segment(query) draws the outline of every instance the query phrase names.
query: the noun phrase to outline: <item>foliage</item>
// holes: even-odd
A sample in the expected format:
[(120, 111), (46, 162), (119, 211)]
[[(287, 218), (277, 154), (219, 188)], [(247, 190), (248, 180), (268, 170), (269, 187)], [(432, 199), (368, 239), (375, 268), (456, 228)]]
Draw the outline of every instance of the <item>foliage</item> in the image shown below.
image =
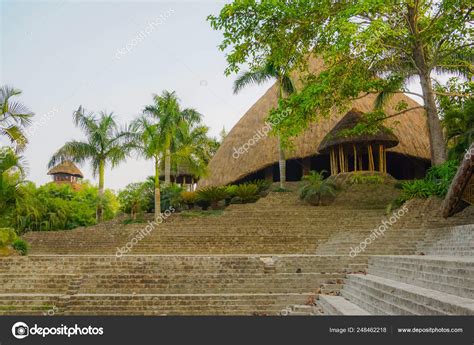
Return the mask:
[(176, 209), (180, 207), (181, 203), (181, 193), (183, 192), (183, 188), (180, 185), (172, 183), (163, 187), (161, 191), (161, 213), (172, 208)]
[(26, 255), (28, 248), (27, 244), (25, 241), (18, 237), (14, 229), (10, 228), (0, 228), (0, 251), (3, 255), (3, 253), (8, 253), (8, 247), (10, 247), (22, 255)]
[(28, 251), (28, 247), (27, 242), (20, 238), (17, 238), (12, 244), (13, 249), (14, 249), (22, 255), (26, 255)]
[(25, 129), (31, 124), (31, 118), (34, 114), (24, 105), (20, 102), (12, 99), (22, 94), (21, 91), (17, 89), (5, 85), (0, 88), (0, 136), (5, 136), (13, 145), (16, 152), (21, 152), (25, 147), (28, 142)]
[[(281, 2), (271, 0), (253, 1), (236, 1), (224, 6), (218, 15), (207, 17), (214, 29), (223, 31), (223, 40), (219, 47), (225, 52), (228, 64), (226, 74), (238, 72), (243, 64), (256, 68), (270, 60), (280, 66), (291, 57), (299, 69), (306, 69), (309, 55), (320, 56), (319, 63), (325, 67), (313, 75), (309, 74), (303, 81), (302, 90), (279, 102), (279, 108), (271, 111), (269, 119), (280, 117), (283, 112), (292, 115), (286, 117), (273, 128), (280, 133), (283, 142), (288, 145), (291, 138), (300, 134), (313, 121), (321, 117), (329, 116), (335, 108), (342, 111), (355, 99), (367, 94), (378, 94), (375, 105), (379, 110), (394, 93), (407, 92), (406, 85), (416, 76), (420, 77), (422, 90), (429, 119), (431, 145), (434, 153), (434, 162), (439, 165), (444, 159), (444, 148), (443, 137), (434, 103), (435, 92), (431, 89), (431, 72), (455, 73), (468, 78), (472, 75), (472, 31), (472, 6), (469, 0), (443, 0), (437, 1), (419, 0), (383, 1), (363, 0), (359, 1), (293, 0)], [(397, 105), (398, 115), (408, 111), (407, 104), (402, 102)]]
[[(445, 131), (447, 144), (449, 149), (448, 154), (450, 159), (461, 161), (474, 139), (474, 97), (466, 98), (454, 96), (438, 96), (442, 121)], [(450, 80), (447, 88), (437, 87), (440, 92), (463, 94), (468, 93), (472, 94), (474, 83), (468, 83), (460, 85), (456, 78)]]
[(299, 190), (299, 195), (300, 199), (305, 201), (313, 205), (322, 205), (322, 198), (328, 196), (335, 196), (336, 192), (336, 185), (331, 181), (324, 179), (325, 170), (320, 172), (312, 171), (307, 175), (303, 176), (302, 181), (304, 181), (302, 185)]
[(199, 201), (204, 201), (209, 202), (214, 209), (217, 207), (217, 203), (222, 200), (226, 198), (228, 195), (225, 187), (214, 186), (210, 186), (204, 188), (197, 191), (197, 197)]
[(402, 192), (401, 200), (408, 200), (414, 198), (426, 198), (432, 196), (444, 197), (446, 194), (453, 178), (456, 173), (458, 162), (452, 160), (446, 162), (442, 165), (431, 167), (428, 171), (424, 179), (402, 182)]
[(247, 184), (242, 184), (237, 186), (234, 193), (238, 201), (243, 203), (254, 202), (259, 198), (258, 193), (259, 193), (259, 189), (257, 185), (256, 184), (246, 183)]
[(144, 212), (149, 212), (154, 208), (153, 201), (153, 192), (154, 194), (153, 188), (149, 189), (149, 183), (145, 182), (140, 183), (132, 183), (128, 184), (125, 188), (118, 193), (118, 198), (120, 205), (120, 210), (131, 215), (132, 219), (136, 219), (137, 215), (138, 215)]
[(193, 211), (184, 211), (180, 213), (181, 217), (191, 218), (200, 217), (209, 217), (209, 216), (213, 217), (222, 215), (223, 211), (221, 210), (200, 211)]
[(75, 125), (81, 128), (86, 136), (86, 141), (81, 141), (73, 140), (65, 143), (59, 150), (54, 153), (49, 162), (49, 167), (53, 167), (59, 162), (70, 160), (79, 163), (90, 161), (93, 169), (94, 176), (99, 176), (99, 197), (97, 200), (97, 218), (100, 222), (103, 217), (103, 205), (104, 200), (101, 200), (104, 186), (105, 165), (110, 164), (112, 168), (127, 158), (133, 147), (133, 135), (125, 128), (121, 129), (117, 123), (114, 115), (110, 113), (101, 112), (98, 117), (91, 113), (85, 114), (85, 110), (81, 106), (73, 113), (73, 118)]
[(180, 196), (183, 203), (187, 205), (191, 208), (196, 202), (198, 197), (197, 193), (193, 191), (183, 191)]
[(257, 186), (259, 194), (260, 193), (267, 191), (271, 186), (272, 184), (272, 181), (263, 179), (256, 179), (258, 180), (253, 180), (246, 183), (249, 184), (253, 184)]
[(361, 174), (356, 172), (351, 175), (349, 182), (351, 184), (379, 184), (383, 183), (385, 179), (384, 178), (383, 176), (377, 174), (369, 175)]
[[(33, 183), (29, 183), (22, 186), (14, 208), (10, 210), (9, 217), (11, 224), (20, 232), (28, 230), (38, 231), (39, 230), (58, 230), (71, 229), (80, 226), (86, 226), (96, 224), (96, 207), (99, 196), (98, 188), (85, 183), (81, 184), (81, 190), (75, 191), (68, 185), (57, 185), (52, 183), (37, 187)], [(109, 190), (106, 190), (103, 197), (103, 211), (104, 219), (110, 219), (114, 217), (118, 208), (118, 203), (113, 192)]]

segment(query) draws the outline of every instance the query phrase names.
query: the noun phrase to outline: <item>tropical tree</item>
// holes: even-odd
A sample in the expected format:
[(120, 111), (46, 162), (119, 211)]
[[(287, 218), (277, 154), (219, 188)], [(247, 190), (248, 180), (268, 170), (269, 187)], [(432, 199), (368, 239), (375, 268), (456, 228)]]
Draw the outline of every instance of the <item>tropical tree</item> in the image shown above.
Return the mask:
[[(279, 92), (279, 100), (295, 92), (295, 88), (289, 74), (289, 66), (285, 67), (281, 67), (270, 61), (268, 61), (262, 66), (254, 69), (250, 71), (246, 71), (240, 74), (234, 83), (234, 93), (237, 93), (246, 86), (250, 84), (261, 84), (271, 80), (275, 80), (278, 86)], [(279, 162), (280, 184), (280, 188), (283, 188), (286, 181), (286, 167), (285, 154), (279, 135), (278, 138)]]
[(49, 163), (49, 167), (53, 167), (60, 162), (67, 160), (71, 160), (80, 164), (88, 161), (92, 164), (93, 175), (99, 177), (99, 199), (97, 207), (97, 220), (101, 221), (103, 217), (103, 203), (105, 179), (105, 169), (108, 164), (113, 168), (126, 159), (133, 147), (133, 136), (126, 128), (120, 129), (115, 117), (112, 113), (101, 112), (97, 117), (91, 112), (87, 114), (81, 105), (73, 114), (73, 118), (74, 124), (80, 128), (86, 136), (86, 141), (81, 141), (73, 140), (66, 143), (57, 151), (53, 155)]
[(202, 115), (192, 108), (181, 109), (180, 107), (179, 100), (175, 92), (163, 91), (161, 95), (154, 95), (153, 98), (154, 103), (145, 107), (144, 113), (158, 120), (159, 130), (164, 151), (165, 173), (165, 184), (169, 184), (171, 181), (171, 153), (174, 146), (176, 146), (176, 135), (183, 123), (187, 123), (192, 125), (200, 122)]
[(144, 115), (142, 115), (131, 124), (131, 128), (136, 137), (134, 142), (135, 150), (142, 156), (147, 159), (153, 159), (154, 165), (154, 199), (155, 219), (159, 218), (161, 210), (160, 193), (160, 162), (163, 155), (165, 141), (163, 138), (160, 125), (156, 118)]
[(27, 138), (25, 132), (25, 128), (31, 124), (31, 118), (34, 114), (24, 105), (21, 102), (13, 100), (13, 98), (20, 95), (21, 91), (12, 87), (6, 86), (2, 86), (0, 89), (0, 136), (5, 136), (10, 142), (15, 144), (16, 152), (21, 152), (27, 143)]
[[(325, 70), (307, 78), (302, 91), (293, 96), (272, 115), (277, 116), (278, 111), (288, 112), (292, 115), (279, 123), (278, 127), (284, 129), (283, 136), (296, 136), (319, 116), (329, 115), (334, 106), (341, 108), (351, 101), (365, 94), (382, 92), (376, 105), (381, 106), (388, 96), (402, 91), (423, 97), (429, 131), (432, 163), (437, 166), (446, 160), (446, 148), (435, 99), (440, 95), (432, 86), (435, 73), (454, 73), (472, 77), (473, 46), (472, 1), (464, 0), (396, 0), (384, 1), (362, 0), (355, 1), (295, 0), (280, 2), (264, 0), (260, 1), (236, 1), (225, 6), (218, 16), (210, 16), (211, 25), (216, 29), (224, 29), (224, 39), (219, 48), (228, 52), (226, 73), (237, 71), (242, 63), (257, 65), (269, 59), (278, 62), (291, 55), (304, 68), (310, 54), (322, 57)], [(415, 78), (419, 79), (422, 93), (418, 94), (407, 89), (407, 82)], [(395, 116), (409, 111), (407, 104), (399, 102)], [(381, 121), (389, 116), (382, 114), (375, 121)]]

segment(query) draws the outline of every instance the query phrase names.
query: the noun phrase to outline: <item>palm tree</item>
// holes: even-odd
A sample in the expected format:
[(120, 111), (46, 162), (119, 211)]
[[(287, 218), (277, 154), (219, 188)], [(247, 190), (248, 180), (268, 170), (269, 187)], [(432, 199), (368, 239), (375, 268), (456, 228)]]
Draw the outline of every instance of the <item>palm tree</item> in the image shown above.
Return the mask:
[(0, 136), (6, 136), (10, 142), (15, 143), (16, 151), (19, 152), (23, 150), (27, 143), (27, 140), (24, 129), (31, 124), (31, 118), (34, 114), (25, 106), (21, 103), (17, 101), (13, 101), (12, 98), (21, 94), (21, 91), (8, 86), (4, 86), (0, 88)]
[(135, 148), (145, 159), (153, 159), (155, 171), (154, 178), (154, 199), (155, 219), (159, 218), (161, 212), (160, 189), (160, 160), (163, 155), (164, 143), (161, 133), (161, 128), (158, 122), (152, 122), (150, 119), (143, 115), (138, 118), (132, 123), (131, 128), (133, 132), (136, 136), (135, 141)]
[(12, 207), (15, 207), (15, 202), (20, 195), (19, 188), (26, 181), (24, 180), (26, 173), (23, 158), (17, 155), (13, 150), (10, 150), (0, 157), (0, 214), (8, 213)]
[(169, 184), (171, 181), (171, 153), (174, 146), (176, 146), (176, 139), (177, 133), (183, 125), (183, 123), (187, 123), (191, 126), (200, 123), (202, 116), (196, 110), (189, 108), (181, 110), (179, 103), (179, 100), (175, 92), (163, 91), (161, 96), (155, 94), (153, 97), (154, 104), (146, 106), (144, 110), (144, 113), (151, 116), (159, 121), (159, 131), (161, 134), (164, 151), (165, 173), (165, 184)]
[[(278, 66), (271, 61), (269, 61), (262, 66), (251, 71), (246, 71), (240, 74), (236, 80), (235, 79), (233, 90), (235, 94), (237, 93), (246, 86), (250, 84), (261, 84), (273, 79), (277, 83), (279, 91), (279, 100), (295, 92), (295, 87), (290, 77), (288, 68)], [(280, 183), (280, 188), (283, 189), (286, 181), (286, 166), (285, 155), (279, 134), (278, 136), (279, 161)]]
[(82, 129), (86, 136), (86, 141), (81, 141), (73, 140), (66, 143), (56, 152), (53, 155), (49, 163), (49, 167), (55, 166), (56, 164), (65, 160), (71, 160), (80, 164), (86, 161), (90, 161), (93, 169), (93, 176), (99, 176), (99, 200), (97, 208), (97, 221), (102, 221), (105, 169), (108, 164), (113, 168), (126, 159), (132, 148), (133, 139), (131, 133), (125, 129), (120, 129), (113, 113), (101, 112), (97, 118), (93, 113), (86, 114), (81, 105), (73, 115), (74, 124)]

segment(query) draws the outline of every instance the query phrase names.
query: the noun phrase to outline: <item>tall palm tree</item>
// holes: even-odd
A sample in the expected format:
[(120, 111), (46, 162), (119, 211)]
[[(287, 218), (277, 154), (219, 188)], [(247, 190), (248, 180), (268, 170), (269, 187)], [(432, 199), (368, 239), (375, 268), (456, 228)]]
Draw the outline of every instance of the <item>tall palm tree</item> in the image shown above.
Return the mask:
[(2, 86), (0, 89), (0, 136), (6, 136), (10, 142), (15, 143), (17, 152), (22, 151), (27, 144), (27, 140), (25, 132), (25, 128), (30, 125), (32, 116), (34, 115), (26, 106), (19, 102), (12, 100), (12, 98), (20, 95), (21, 91), (12, 87), (6, 86)]
[(161, 128), (156, 120), (153, 123), (153, 118), (149, 119), (147, 116), (143, 115), (132, 122), (131, 129), (136, 136), (135, 141), (135, 148), (141, 156), (147, 159), (153, 159), (155, 171), (154, 176), (154, 198), (155, 220), (159, 217), (161, 212), (160, 189), (160, 161), (163, 156), (164, 142), (161, 133)]
[(154, 103), (145, 107), (144, 113), (151, 116), (159, 121), (159, 130), (161, 134), (164, 151), (165, 173), (165, 184), (169, 184), (171, 181), (171, 159), (173, 146), (176, 146), (176, 135), (182, 125), (187, 122), (191, 125), (199, 123), (202, 117), (196, 110), (189, 108), (181, 110), (179, 103), (179, 100), (175, 92), (163, 91), (161, 95), (154, 95), (153, 98)]
[[(235, 79), (233, 90), (235, 94), (242, 90), (245, 87), (250, 84), (261, 84), (273, 79), (277, 83), (279, 91), (279, 100), (295, 92), (295, 87), (289, 75), (289, 68), (278, 66), (271, 61), (269, 61), (262, 66), (251, 71), (246, 71), (240, 74), (236, 80)], [(278, 134), (279, 163), (280, 181), (280, 188), (284, 188), (286, 180), (286, 168), (285, 153)]]
[(105, 169), (108, 164), (113, 168), (126, 159), (128, 155), (133, 147), (133, 139), (131, 133), (126, 129), (120, 129), (113, 113), (101, 112), (97, 118), (93, 113), (85, 114), (85, 110), (80, 106), (73, 114), (73, 120), (75, 125), (82, 129), (86, 137), (86, 141), (81, 141), (73, 140), (66, 143), (56, 152), (53, 155), (49, 163), (49, 167), (53, 167), (59, 162), (66, 160), (71, 160), (80, 164), (86, 161), (90, 161), (93, 169), (93, 176), (99, 176), (99, 202), (97, 208), (97, 220), (101, 222), (103, 214), (103, 205)]

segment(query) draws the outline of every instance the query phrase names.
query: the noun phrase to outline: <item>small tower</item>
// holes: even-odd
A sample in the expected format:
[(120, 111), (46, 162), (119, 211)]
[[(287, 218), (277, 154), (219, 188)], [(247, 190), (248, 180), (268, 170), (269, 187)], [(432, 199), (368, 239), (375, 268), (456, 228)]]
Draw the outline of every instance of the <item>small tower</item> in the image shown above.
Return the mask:
[(82, 173), (73, 162), (69, 161), (64, 161), (54, 167), (48, 171), (48, 175), (53, 175), (53, 182), (57, 184), (69, 184), (75, 189), (79, 189), (78, 179), (82, 179), (84, 177)]

